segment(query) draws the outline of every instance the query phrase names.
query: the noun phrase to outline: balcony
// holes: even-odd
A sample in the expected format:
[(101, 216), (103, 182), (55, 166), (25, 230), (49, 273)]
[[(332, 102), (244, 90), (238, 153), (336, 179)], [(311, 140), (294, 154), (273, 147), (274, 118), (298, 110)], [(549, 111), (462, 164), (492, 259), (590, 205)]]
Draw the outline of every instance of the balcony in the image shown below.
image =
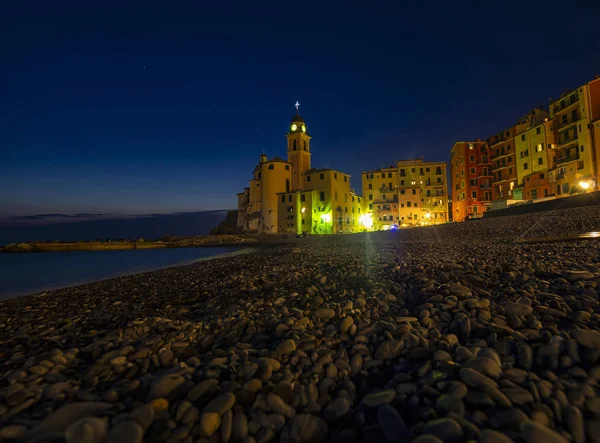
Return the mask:
[(571, 95), (569, 99), (564, 99), (564, 104), (559, 102), (555, 104), (552, 108), (553, 113), (556, 114), (563, 111), (568, 109), (579, 101), (579, 95), (580, 94), (576, 93), (572, 95)]
[(559, 149), (561, 149), (574, 143), (577, 143), (578, 141), (578, 137), (576, 136), (573, 138), (564, 138), (561, 140), (559, 140), (556, 147)]
[(558, 121), (555, 121), (555, 128), (558, 130), (564, 129), (576, 124), (579, 120), (579, 118), (575, 120), (567, 120), (569, 121), (559, 123)]
[(558, 165), (581, 159), (580, 158), (580, 155), (578, 151), (575, 155), (568, 155), (560, 157), (556, 157), (555, 160), (555, 164)]
[(492, 188), (491, 185), (487, 184), (489, 185), (482, 184), (478, 186), (480, 187), (478, 188), (483, 189), (490, 189)]

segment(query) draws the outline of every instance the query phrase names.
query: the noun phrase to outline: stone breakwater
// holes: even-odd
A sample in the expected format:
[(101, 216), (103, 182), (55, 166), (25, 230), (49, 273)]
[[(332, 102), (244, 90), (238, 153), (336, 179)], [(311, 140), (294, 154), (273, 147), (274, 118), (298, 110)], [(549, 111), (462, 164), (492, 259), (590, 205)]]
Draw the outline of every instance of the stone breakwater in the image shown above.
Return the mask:
[[(388, 233), (298, 240), (296, 245), (286, 245), (256, 253), (215, 260), (0, 302), (0, 439), (27, 441), (108, 442), (359, 442), (456, 442), (474, 440), (485, 442), (569, 442), (600, 441), (600, 243), (593, 241), (516, 245), (507, 243), (530, 229), (529, 215), (501, 219), (513, 228), (497, 224), (500, 219)], [(594, 230), (598, 220), (582, 210), (574, 215), (580, 231)], [(545, 235), (560, 234), (561, 224), (555, 221), (545, 228)]]

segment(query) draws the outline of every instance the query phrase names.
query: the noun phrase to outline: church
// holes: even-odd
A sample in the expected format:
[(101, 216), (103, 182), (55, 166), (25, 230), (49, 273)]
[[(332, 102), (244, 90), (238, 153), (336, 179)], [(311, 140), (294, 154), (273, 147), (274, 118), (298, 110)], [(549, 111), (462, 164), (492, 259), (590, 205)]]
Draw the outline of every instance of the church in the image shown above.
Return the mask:
[(298, 112), (300, 103), (296, 103), (296, 112), (291, 121), (287, 135), (287, 161), (277, 156), (270, 159), (263, 153), (253, 172), (253, 177), (244, 191), (238, 194), (238, 206), (237, 227), (246, 232), (260, 233), (321, 234), (352, 233), (360, 232), (371, 226), (370, 215), (365, 214), (365, 200), (350, 187), (350, 175), (334, 169), (316, 169), (311, 167), (311, 139), (305, 122)]

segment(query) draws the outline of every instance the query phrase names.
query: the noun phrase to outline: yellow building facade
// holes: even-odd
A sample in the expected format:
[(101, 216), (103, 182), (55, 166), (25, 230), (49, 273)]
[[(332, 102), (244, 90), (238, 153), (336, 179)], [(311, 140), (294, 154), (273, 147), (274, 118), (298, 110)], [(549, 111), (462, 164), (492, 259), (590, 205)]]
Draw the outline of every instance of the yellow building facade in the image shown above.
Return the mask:
[(534, 200), (553, 196), (553, 191), (549, 186), (549, 176), (548, 172), (554, 164), (555, 148), (556, 144), (555, 139), (554, 122), (550, 120), (547, 112), (536, 108), (527, 119), (528, 126), (523, 126), (520, 133), (515, 134), (515, 151), (517, 174), (517, 182), (513, 192), (513, 200)]
[(595, 138), (593, 122), (600, 117), (600, 78), (597, 78), (581, 86), (562, 95), (559, 100), (552, 102), (550, 106), (551, 117), (556, 131), (556, 155), (554, 167), (549, 171), (550, 186), (555, 190), (556, 197), (569, 196), (573, 191), (578, 191), (583, 187), (597, 184), (598, 170), (596, 152), (598, 148), (598, 142)]
[(421, 159), (398, 161), (395, 165), (377, 170), (366, 171), (362, 173), (362, 189), (365, 200), (365, 209), (372, 215), (373, 229), (383, 229), (444, 223), (448, 221), (447, 176), (445, 162), (426, 162)]
[(238, 208), (237, 227), (244, 232), (268, 233), (311, 234), (328, 234), (360, 232), (371, 224), (365, 219), (364, 199), (355, 193), (350, 184), (350, 175), (334, 169), (315, 169), (311, 167), (311, 140), (305, 122), (297, 113), (292, 119), (287, 135), (287, 161), (277, 157), (269, 160), (265, 154), (261, 155), (248, 186), (238, 196)]

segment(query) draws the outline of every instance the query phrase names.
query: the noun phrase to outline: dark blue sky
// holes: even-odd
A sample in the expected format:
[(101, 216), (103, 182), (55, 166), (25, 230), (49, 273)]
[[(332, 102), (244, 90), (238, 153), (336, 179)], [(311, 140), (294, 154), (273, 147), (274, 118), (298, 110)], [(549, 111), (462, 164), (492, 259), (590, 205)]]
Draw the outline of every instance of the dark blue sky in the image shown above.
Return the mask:
[(127, 2), (6, 2), (0, 4), (0, 213), (74, 212), (135, 213), (203, 210), (236, 207), (236, 194), (245, 186), (263, 148), (269, 156), (285, 156), (285, 134), (297, 99), (313, 140), (313, 166), (337, 168), (351, 174), (353, 186), (360, 192), (360, 171), (421, 155), (430, 160), (447, 160), (453, 141), (486, 137), (506, 127), (533, 108), (600, 73), (599, 2), (469, 2), (469, 7), (451, 1), (440, 7), (403, 6), (406, 2), (247, 2), (225, 1), (139, 3)]

